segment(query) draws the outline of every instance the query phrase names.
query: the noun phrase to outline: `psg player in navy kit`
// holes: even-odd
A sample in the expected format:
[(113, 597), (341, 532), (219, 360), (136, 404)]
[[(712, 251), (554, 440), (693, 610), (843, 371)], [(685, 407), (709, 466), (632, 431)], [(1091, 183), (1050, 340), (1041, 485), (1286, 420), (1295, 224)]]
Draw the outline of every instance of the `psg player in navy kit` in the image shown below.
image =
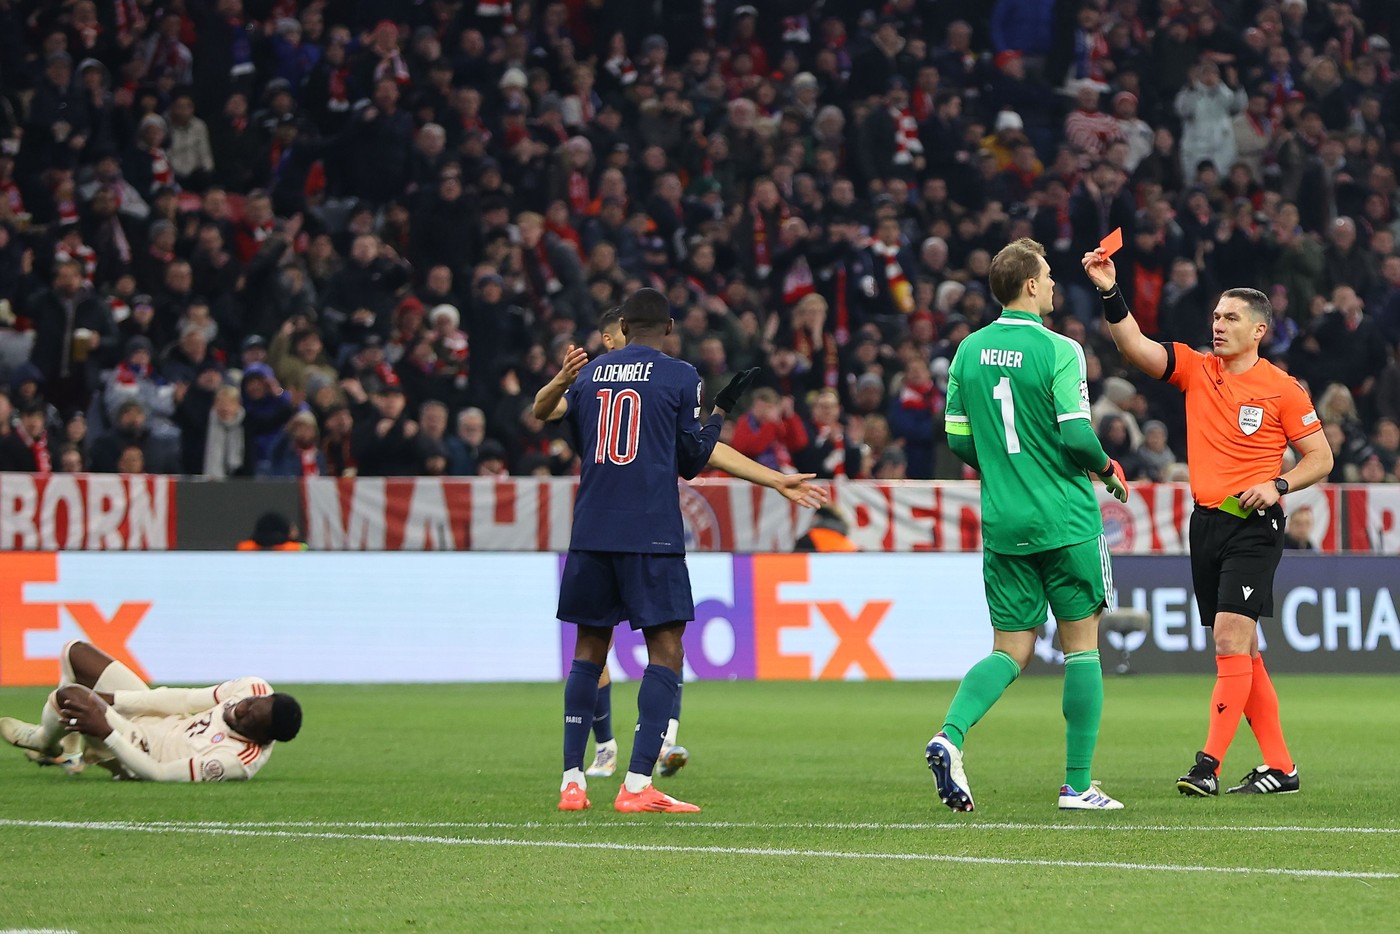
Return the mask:
[(579, 442), (582, 468), (574, 512), (571, 542), (561, 581), (558, 618), (578, 625), (575, 658), (565, 686), (564, 770), (559, 808), (578, 811), (590, 806), (582, 767), (599, 683), (614, 627), (623, 618), (645, 635), (649, 662), (638, 689), (638, 723), (629, 769), (613, 806), (623, 812), (694, 812), (700, 809), (654, 789), (650, 780), (679, 686), (683, 660), (682, 633), (694, 615), (676, 476), (692, 478), (705, 467), (718, 440), (724, 413), (732, 409), (758, 370), (742, 372), (716, 396), (714, 413), (702, 424), (702, 383), (694, 366), (661, 353), (660, 347), (673, 326), (667, 299), (654, 289), (640, 289), (622, 305), (622, 325), (628, 344), (585, 365), (583, 351), (573, 350), (565, 361), (565, 371), (578, 373), (562, 398)]

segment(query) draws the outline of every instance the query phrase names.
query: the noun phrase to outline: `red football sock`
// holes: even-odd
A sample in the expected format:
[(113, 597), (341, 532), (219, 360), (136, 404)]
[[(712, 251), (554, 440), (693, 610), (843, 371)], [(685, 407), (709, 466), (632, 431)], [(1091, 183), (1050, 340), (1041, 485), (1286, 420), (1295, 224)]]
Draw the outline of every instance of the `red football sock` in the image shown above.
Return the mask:
[(1259, 744), (1265, 765), (1272, 769), (1278, 769), (1286, 773), (1293, 771), (1294, 764), (1286, 745), (1280, 720), (1278, 697), (1264, 665), (1263, 657), (1253, 657), (1251, 689), (1243, 711)]
[(1211, 710), (1208, 737), (1203, 751), (1218, 761), (1223, 761), (1236, 732), (1247, 701), (1250, 697), (1253, 667), (1250, 656), (1246, 654), (1217, 656), (1217, 679), (1211, 700)]

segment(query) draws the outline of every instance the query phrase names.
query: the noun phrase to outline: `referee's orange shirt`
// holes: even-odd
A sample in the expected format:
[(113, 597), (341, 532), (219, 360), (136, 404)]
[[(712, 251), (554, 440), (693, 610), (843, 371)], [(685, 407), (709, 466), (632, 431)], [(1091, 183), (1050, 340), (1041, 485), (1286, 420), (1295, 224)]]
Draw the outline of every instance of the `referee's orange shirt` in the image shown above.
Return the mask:
[(1190, 484), (1195, 501), (1202, 506), (1217, 508), (1224, 499), (1280, 475), (1287, 444), (1323, 429), (1308, 394), (1294, 378), (1262, 358), (1241, 375), (1225, 372), (1222, 359), (1212, 354), (1203, 354), (1182, 343), (1166, 344), (1170, 358), (1166, 379), (1185, 394)]

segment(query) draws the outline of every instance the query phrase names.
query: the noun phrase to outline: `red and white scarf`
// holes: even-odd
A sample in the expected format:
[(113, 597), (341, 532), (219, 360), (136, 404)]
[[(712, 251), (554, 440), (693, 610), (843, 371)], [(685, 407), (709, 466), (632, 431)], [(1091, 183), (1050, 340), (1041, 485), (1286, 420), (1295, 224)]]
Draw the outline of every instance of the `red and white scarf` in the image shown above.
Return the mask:
[(906, 381), (901, 390), (898, 402), (902, 409), (916, 411), (924, 411), (935, 413), (941, 410), (942, 405), (937, 392), (936, 384), (931, 381), (923, 385), (915, 385)]
[(13, 180), (0, 181), (0, 196), (8, 205), (12, 214), (24, 213), (22, 194), (20, 190)]
[(151, 147), (148, 151), (151, 160), (152, 174), (152, 183), (151, 188), (152, 192), (162, 187), (169, 187), (174, 185), (173, 169), (163, 149), (159, 147)]
[(848, 271), (844, 260), (837, 267), (835, 278), (835, 294), (834, 294), (836, 314), (834, 334), (838, 343), (844, 346), (850, 338), (849, 297), (847, 293), (848, 281)]
[(85, 244), (81, 244), (71, 252), (62, 246), (55, 250), (54, 258), (56, 262), (76, 261), (82, 266), (85, 283), (92, 288), (97, 264), (97, 256), (95, 250)]
[(482, 0), (476, 4), (476, 13), (478, 17), (485, 19), (499, 19), (502, 29), (515, 26), (512, 2), (498, 2), (498, 0)]
[(897, 311), (904, 314), (912, 313), (914, 309), (913, 288), (898, 259), (899, 246), (886, 244), (878, 240), (872, 246), (872, 251), (883, 260), (886, 279), (891, 299)]
[[(753, 218), (753, 258), (755, 270), (759, 278), (765, 279), (772, 270), (772, 250), (768, 228), (763, 209), (759, 206), (756, 200), (751, 200), (750, 208)], [(776, 209), (778, 213), (778, 229), (790, 216), (790, 211), (787, 205), (780, 201)]]
[(889, 112), (895, 123), (895, 139), (896, 149), (893, 161), (895, 165), (904, 166), (912, 165), (915, 155), (923, 155), (924, 149), (918, 134), (918, 124), (910, 109), (891, 108)]
[(911, 107), (913, 116), (916, 122), (921, 122), (932, 116), (934, 112), (934, 95), (921, 88), (916, 88), (911, 95)]
[(819, 447), (827, 443), (831, 443), (831, 450), (821, 464), (823, 469), (833, 477), (846, 477), (846, 454), (844, 440), (844, 434), (838, 425), (818, 427), (813, 445)]
[(586, 213), (591, 202), (590, 187), (588, 178), (583, 172), (575, 171), (570, 173), (568, 180), (568, 199), (571, 212), (576, 215), (582, 215)]
[(815, 281), (809, 264), (805, 256), (799, 256), (789, 267), (784, 277), (782, 285), (783, 291), (782, 295), (784, 304), (790, 307), (805, 296), (815, 292)]
[(410, 72), (400, 52), (396, 49), (386, 58), (382, 58), (375, 67), (373, 74), (373, 81), (376, 82), (385, 77), (392, 78), (400, 87), (408, 85), (411, 80)]
[(616, 56), (607, 60), (604, 67), (625, 87), (635, 83), (638, 77), (638, 71), (627, 56)]
[(348, 84), (350, 76), (350, 69), (348, 65), (343, 65), (329, 73), (327, 85), (328, 100), (327, 107), (332, 112), (343, 112), (349, 110), (351, 104), (348, 94)]
[(313, 477), (321, 475), (318, 460), (319, 448), (314, 445), (305, 448), (297, 447), (300, 459), (301, 473), (302, 477)]
[(46, 433), (41, 431), (37, 437), (31, 439), (21, 426), (18, 433), (22, 441), (29, 447), (35, 462), (35, 474), (46, 475), (52, 472), (52, 463), (49, 451)]

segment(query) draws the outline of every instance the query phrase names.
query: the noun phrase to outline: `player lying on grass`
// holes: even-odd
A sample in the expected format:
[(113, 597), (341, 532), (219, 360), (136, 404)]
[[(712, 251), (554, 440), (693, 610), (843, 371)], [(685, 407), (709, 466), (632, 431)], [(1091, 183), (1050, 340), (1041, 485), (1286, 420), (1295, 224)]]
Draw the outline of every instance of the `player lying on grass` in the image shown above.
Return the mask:
[(80, 762), (101, 764), (120, 778), (173, 782), (233, 781), (250, 779), (265, 765), (275, 743), (293, 740), (300, 728), (303, 712), (292, 696), (275, 692), (263, 679), (246, 677), (203, 688), (151, 688), (129, 668), (87, 643), (74, 641), (65, 645), (60, 656), (61, 684), (46, 701), (38, 725), (0, 717), (0, 738), (29, 752), (35, 761), (51, 765), (62, 756), (68, 772), (80, 771)]
[[(825, 491), (810, 484), (815, 474), (784, 474), (761, 465), (722, 442), (717, 442), (707, 465), (753, 483), (774, 489), (790, 500), (804, 507), (815, 508), (824, 504), (828, 498)], [(612, 729), (611, 704), (611, 678), (609, 668), (604, 664), (593, 720), (595, 755), (593, 762), (585, 771), (586, 777), (611, 777), (616, 770), (618, 746)], [(673, 776), (688, 763), (689, 751), (677, 742), (683, 687), (678, 687), (675, 704), (671, 713), (656, 766), (657, 773), (664, 777)], [(548, 386), (542, 387), (536, 397), (536, 412), (544, 421), (562, 420), (566, 410), (562, 395), (568, 385), (566, 372), (561, 371)], [(606, 353), (627, 345), (622, 326), (621, 307), (607, 310), (599, 318), (598, 327)], [(552, 410), (548, 409), (550, 400), (558, 398)]]

